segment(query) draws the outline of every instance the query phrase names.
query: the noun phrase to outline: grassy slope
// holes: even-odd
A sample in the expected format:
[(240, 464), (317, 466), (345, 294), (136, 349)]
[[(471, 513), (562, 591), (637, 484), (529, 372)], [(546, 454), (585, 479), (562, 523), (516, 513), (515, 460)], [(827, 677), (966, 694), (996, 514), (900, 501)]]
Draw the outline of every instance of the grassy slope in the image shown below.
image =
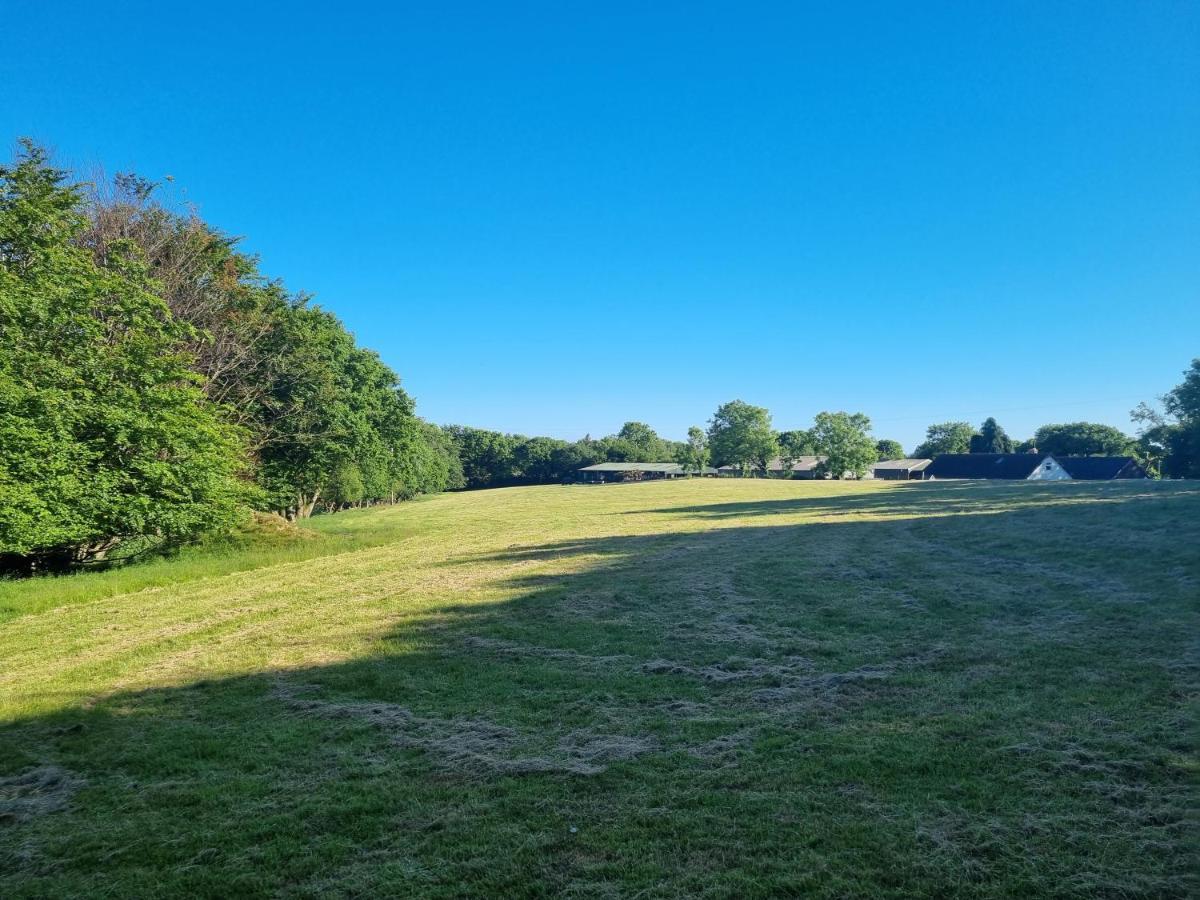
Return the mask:
[(1175, 484), (841, 484), (717, 481), (584, 488), (544, 487), (463, 494), (324, 520), (330, 534), (300, 550), (249, 551), (206, 563), (202, 557), (136, 572), (72, 578), (58, 595), (41, 583), (5, 588), (12, 619), (0, 626), (0, 896), (335, 896), (393, 894), (728, 896), (738, 895), (1183, 896), (1194, 893), (1195, 717), (1200, 549), (1200, 490)]

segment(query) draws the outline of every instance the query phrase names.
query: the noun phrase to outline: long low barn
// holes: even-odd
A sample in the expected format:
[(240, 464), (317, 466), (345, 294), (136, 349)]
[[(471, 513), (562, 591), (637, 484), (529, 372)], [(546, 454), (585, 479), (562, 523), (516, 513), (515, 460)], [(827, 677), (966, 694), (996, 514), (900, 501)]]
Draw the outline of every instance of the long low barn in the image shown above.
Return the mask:
[[(585, 480), (598, 482), (613, 481), (622, 481), (685, 477), (696, 473), (695, 469), (689, 469), (677, 463), (661, 462), (606, 462), (584, 467), (578, 470)], [(718, 474), (716, 469), (705, 467), (698, 473), (709, 477)]]
[(1130, 457), (1058, 457), (1033, 453), (995, 454), (978, 453), (974, 454), (944, 454), (935, 458), (922, 472), (925, 479), (990, 479), (1059, 481), (1070, 480), (1100, 480), (1146, 478), (1145, 470)]
[(923, 458), (906, 458), (876, 462), (871, 468), (872, 475), (877, 479), (896, 480), (921, 479), (926, 468), (931, 464), (932, 460)]
[[(798, 479), (812, 479), (816, 477), (815, 470), (820, 463), (825, 461), (825, 456), (802, 456), (794, 459), (788, 469), (791, 473), (790, 477)], [(781, 477), (785, 470), (782, 458), (776, 457), (769, 461), (767, 468), (768, 473), (773, 477)], [(723, 465), (716, 471), (720, 476), (737, 477), (743, 474), (742, 467), (733, 465)], [(759, 474), (762, 470), (757, 467), (752, 467), (748, 470), (753, 474)]]

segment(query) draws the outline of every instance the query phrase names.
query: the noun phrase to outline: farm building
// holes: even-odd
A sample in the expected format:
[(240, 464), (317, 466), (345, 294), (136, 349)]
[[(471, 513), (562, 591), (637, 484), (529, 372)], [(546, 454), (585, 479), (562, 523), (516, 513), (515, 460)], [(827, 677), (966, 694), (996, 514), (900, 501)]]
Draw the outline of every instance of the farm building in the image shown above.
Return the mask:
[[(617, 462), (605, 462), (581, 468), (579, 472), (585, 481), (598, 482), (625, 481), (652, 479), (685, 477), (693, 473), (677, 463), (661, 462), (639, 463)], [(718, 474), (716, 469), (705, 467), (699, 474), (709, 476)]]
[(1090, 456), (1074, 457), (1060, 456), (1055, 458), (1072, 479), (1087, 480), (1143, 479), (1148, 477), (1143, 467), (1131, 457), (1125, 456), (1110, 457)]
[[(791, 477), (795, 479), (812, 479), (817, 477), (816, 472), (817, 466), (826, 459), (822, 456), (802, 456), (793, 460), (790, 467)], [(783, 477), (785, 468), (781, 459), (777, 457), (769, 462), (767, 468), (768, 474), (772, 477)], [(742, 467), (731, 465), (720, 466), (717, 471), (719, 475), (731, 477), (742, 476)], [(753, 468), (749, 471), (752, 477), (761, 476), (761, 469)]]
[(872, 476), (878, 479), (897, 480), (920, 479), (924, 477), (924, 471), (933, 460), (914, 458), (903, 458), (905, 459), (889, 460), (875, 463), (871, 468)]
[(1071, 476), (1054, 457), (1023, 453), (1005, 454), (944, 454), (937, 457), (924, 469), (923, 477), (927, 479), (995, 479), (1018, 480), (1070, 480)]

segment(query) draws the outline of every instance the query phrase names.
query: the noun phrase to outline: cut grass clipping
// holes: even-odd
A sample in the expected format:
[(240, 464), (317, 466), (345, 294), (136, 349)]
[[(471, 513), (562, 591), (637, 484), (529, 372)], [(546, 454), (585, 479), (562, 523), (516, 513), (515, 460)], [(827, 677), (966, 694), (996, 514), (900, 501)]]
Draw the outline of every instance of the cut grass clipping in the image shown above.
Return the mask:
[(467, 493), (313, 520), (314, 537), (246, 541), (118, 571), (0, 585), (0, 897), (62, 896), (733, 896), (1196, 897), (1196, 695), (1200, 662), (1200, 489), (1182, 484), (847, 483), (697, 480), (597, 487), (539, 487)]

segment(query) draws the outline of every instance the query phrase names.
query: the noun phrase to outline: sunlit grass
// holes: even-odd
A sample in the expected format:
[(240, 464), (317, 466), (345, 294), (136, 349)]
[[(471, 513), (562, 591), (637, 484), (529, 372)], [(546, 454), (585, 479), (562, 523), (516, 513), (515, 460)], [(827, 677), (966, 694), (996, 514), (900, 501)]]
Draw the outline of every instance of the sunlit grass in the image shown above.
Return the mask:
[(1193, 889), (1187, 809), (1195, 805), (1194, 695), (1200, 547), (1200, 491), (1182, 484), (860, 484), (712, 480), (602, 487), (549, 487), (477, 492), (315, 519), (305, 540), (195, 548), (175, 560), (0, 588), (0, 780), (0, 894), (7, 896), (501, 895), (816, 896), (1187, 896)]

